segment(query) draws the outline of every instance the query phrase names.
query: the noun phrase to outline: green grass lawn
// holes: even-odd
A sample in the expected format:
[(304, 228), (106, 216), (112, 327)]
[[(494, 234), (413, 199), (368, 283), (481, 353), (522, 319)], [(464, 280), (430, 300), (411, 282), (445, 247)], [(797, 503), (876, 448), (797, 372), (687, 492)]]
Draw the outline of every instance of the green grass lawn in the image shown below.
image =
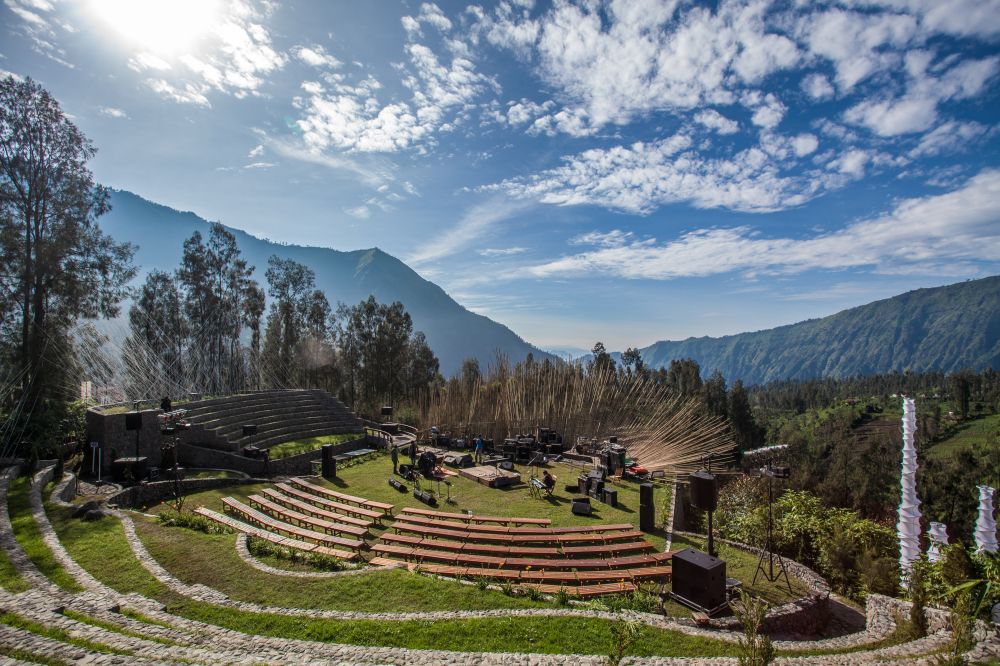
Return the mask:
[(339, 444), (364, 437), (364, 432), (350, 433), (332, 434), (280, 443), (268, 449), (271, 461), (273, 460), (318, 450), (324, 445), (331, 444)]
[(15, 537), (29, 558), (43, 574), (59, 586), (71, 592), (76, 592), (84, 590), (59, 564), (50, 550), (44, 542), (31, 513), (28, 481), (27, 477), (21, 477), (10, 484), (8, 496), (8, 509)]
[(945, 460), (953, 456), (963, 449), (971, 448), (974, 444), (993, 444), (997, 442), (1000, 435), (1000, 414), (994, 414), (967, 421), (959, 425), (957, 432), (950, 437), (934, 444), (927, 452), (927, 457), (939, 460)]
[(201, 479), (218, 478), (239, 479), (246, 478), (246, 475), (236, 471), (228, 470), (196, 469), (184, 469), (183, 476), (184, 479)]
[(18, 593), (30, 589), (30, 585), (19, 573), (5, 550), (0, 550), (0, 587), (12, 593)]

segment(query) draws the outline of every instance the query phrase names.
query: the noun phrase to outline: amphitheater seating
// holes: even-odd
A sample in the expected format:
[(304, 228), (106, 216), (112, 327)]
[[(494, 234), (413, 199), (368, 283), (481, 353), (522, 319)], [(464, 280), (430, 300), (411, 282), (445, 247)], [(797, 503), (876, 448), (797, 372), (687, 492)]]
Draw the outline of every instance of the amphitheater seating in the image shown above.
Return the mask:
[(446, 520), (458, 520), (477, 524), (488, 523), (507, 525), (532, 525), (547, 526), (551, 524), (551, 519), (517, 517), (480, 516), (461, 513), (450, 513), (407, 507), (402, 509), (402, 514), (409, 514)]
[(252, 423), (257, 426), (258, 432), (253, 439), (254, 446), (267, 448), (283, 442), (324, 435), (364, 431), (362, 421), (333, 396), (324, 391), (314, 390), (282, 390), (243, 394), (214, 399), (197, 401), (185, 404), (187, 420), (193, 425), (186, 437), (189, 442), (231, 452), (250, 442), (242, 438), (242, 425)]
[(288, 484), (278, 483), (274, 487), (284, 495), (333, 513), (341, 514), (339, 518), (340, 522), (367, 527), (373, 525), (374, 519), (383, 515), (377, 512), (365, 510), (361, 511), (355, 507), (327, 500), (314, 494), (297, 489)]
[(314, 506), (306, 502), (294, 498), (272, 489), (262, 489), (261, 494), (269, 500), (286, 508), (333, 522), (341, 524), (341, 531), (362, 538), (368, 534), (368, 527), (372, 522), (359, 519), (349, 520), (351, 516), (346, 516)]
[[(248, 499), (253, 507), (279, 520), (296, 524), (304, 528), (316, 531), (322, 531), (328, 534), (350, 534), (356, 537), (362, 537), (367, 531), (362, 529), (349, 526), (333, 521), (323, 519), (289, 509), (258, 495), (250, 495)], [(363, 541), (355, 540), (357, 548), (362, 545)]]
[(556, 592), (563, 589), (582, 598), (635, 590), (639, 584), (648, 582), (662, 584), (670, 580), (672, 553), (658, 553), (631, 524), (610, 524), (560, 528), (511, 526), (525, 523), (526, 519), (485, 517), (490, 520), (502, 520), (505, 524), (475, 525), (463, 515), (404, 508), (397, 519), (371, 548), (375, 556), (370, 563), (382, 566), (402, 566), (447, 576), (471, 577), (530, 586), (545, 592)]
[[(222, 498), (225, 511), (258, 528), (272, 532), (290, 535), (293, 539), (316, 542), (320, 545), (332, 548), (339, 545), (354, 549), (362, 548), (364, 541), (347, 539), (318, 532), (293, 525), (271, 517), (232, 498)], [(351, 559), (357, 556), (356, 552), (340, 551), (344, 554), (337, 555), (346, 559)]]
[(357, 558), (357, 553), (336, 549), (297, 539), (282, 536), (273, 532), (253, 526), (241, 521), (202, 507), (197, 507), (194, 512), (215, 522), (252, 537), (257, 538), (285, 547), (306, 552), (310, 552), (343, 559), (352, 560)]
[(351, 505), (356, 505), (371, 517), (377, 519), (384, 514), (391, 515), (394, 505), (367, 499), (335, 491), (326, 487), (317, 485), (300, 478), (292, 478), (291, 483), (304, 491)]

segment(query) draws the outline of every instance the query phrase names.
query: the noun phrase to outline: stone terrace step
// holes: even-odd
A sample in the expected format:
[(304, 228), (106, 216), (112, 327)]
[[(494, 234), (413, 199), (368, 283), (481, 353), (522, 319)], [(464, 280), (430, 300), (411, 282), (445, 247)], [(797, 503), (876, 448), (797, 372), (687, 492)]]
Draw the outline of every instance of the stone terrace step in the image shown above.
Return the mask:
[(254, 441), (254, 445), (263, 448), (269, 448), (281, 443), (326, 435), (337, 434), (343, 434), (350, 431), (342, 431), (332, 430), (328, 428), (320, 428), (311, 430), (288, 433)]
[(300, 420), (319, 417), (326, 419), (336, 419), (345, 423), (357, 423), (360, 430), (360, 420), (345, 414), (334, 412), (322, 406), (313, 405), (308, 407), (280, 408), (271, 409), (209, 421), (194, 421), (201, 425), (215, 430), (221, 434), (241, 431), (243, 425), (249, 423), (256, 424), (261, 429), (275, 423), (286, 422), (291, 419)]
[(243, 396), (235, 396), (217, 401), (191, 403), (186, 409), (188, 418), (201, 418), (214, 414), (222, 414), (247, 408), (270, 404), (288, 404), (296, 402), (315, 402), (319, 398), (311, 392), (301, 391), (286, 392), (262, 394), (251, 394)]

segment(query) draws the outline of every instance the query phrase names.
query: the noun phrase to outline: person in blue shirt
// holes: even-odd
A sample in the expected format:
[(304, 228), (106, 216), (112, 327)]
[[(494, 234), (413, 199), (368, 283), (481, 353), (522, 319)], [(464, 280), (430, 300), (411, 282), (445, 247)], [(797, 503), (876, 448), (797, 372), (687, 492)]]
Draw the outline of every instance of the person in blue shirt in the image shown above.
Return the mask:
[(477, 435), (475, 439), (475, 444), (474, 448), (475, 452), (475, 461), (477, 464), (482, 462), (483, 456), (484, 443), (481, 435)]

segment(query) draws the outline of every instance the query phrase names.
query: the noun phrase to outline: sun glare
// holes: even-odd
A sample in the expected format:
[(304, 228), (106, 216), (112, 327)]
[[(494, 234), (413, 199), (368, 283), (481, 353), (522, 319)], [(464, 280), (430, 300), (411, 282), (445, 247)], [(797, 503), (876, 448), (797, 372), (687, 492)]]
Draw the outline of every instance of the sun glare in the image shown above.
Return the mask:
[(216, 0), (91, 0), (90, 11), (123, 39), (136, 44), (148, 51), (161, 55), (172, 55), (193, 50), (204, 37), (211, 33), (220, 20), (220, 2)]

